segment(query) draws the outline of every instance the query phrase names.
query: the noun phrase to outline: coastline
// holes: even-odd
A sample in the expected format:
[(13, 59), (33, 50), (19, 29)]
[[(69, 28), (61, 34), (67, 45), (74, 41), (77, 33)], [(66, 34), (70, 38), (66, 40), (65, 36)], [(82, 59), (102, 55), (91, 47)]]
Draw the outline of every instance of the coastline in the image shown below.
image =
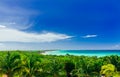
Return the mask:
[(81, 56), (95, 56), (99, 57), (106, 56), (116, 55), (120, 56), (120, 50), (54, 50), (50, 51), (45, 51), (42, 53), (40, 54), (45, 55), (59, 55), (57, 56), (62, 55), (68, 55)]

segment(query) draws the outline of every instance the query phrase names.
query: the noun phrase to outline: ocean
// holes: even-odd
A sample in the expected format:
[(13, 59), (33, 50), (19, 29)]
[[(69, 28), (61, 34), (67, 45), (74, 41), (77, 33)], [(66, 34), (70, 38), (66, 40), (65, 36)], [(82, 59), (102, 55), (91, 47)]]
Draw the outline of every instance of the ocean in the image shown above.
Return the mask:
[(53, 51), (48, 51), (44, 53), (47, 55), (66, 55), (66, 54), (78, 56), (96, 56), (100, 57), (101, 56), (105, 56), (116, 55), (120, 56), (120, 50), (57, 50)]

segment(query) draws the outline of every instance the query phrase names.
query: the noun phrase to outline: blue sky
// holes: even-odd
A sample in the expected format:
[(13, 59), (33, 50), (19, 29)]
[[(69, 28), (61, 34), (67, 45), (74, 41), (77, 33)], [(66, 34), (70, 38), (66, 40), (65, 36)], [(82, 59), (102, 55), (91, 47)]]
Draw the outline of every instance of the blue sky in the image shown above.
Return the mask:
[(120, 1), (116, 0), (19, 0), (21, 1), (17, 0), (12, 1), (8, 0), (1, 0), (0, 5), (0, 48), (1, 50), (12, 49), (10, 50), (17, 49), (27, 50), (42, 49), (120, 49)]

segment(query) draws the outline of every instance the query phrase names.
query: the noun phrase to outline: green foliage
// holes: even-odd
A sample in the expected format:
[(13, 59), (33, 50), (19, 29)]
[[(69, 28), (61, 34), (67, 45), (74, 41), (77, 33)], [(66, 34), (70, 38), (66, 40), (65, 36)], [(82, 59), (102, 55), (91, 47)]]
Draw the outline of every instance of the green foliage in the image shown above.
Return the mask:
[(16, 73), (20, 73), (19, 72), (21, 69), (21, 62), (20, 58), (21, 58), (19, 54), (17, 53), (13, 53), (7, 52), (4, 57), (1, 57), (0, 60), (1, 62), (0, 67), (0, 71), (4, 74), (5, 74), (9, 77), (14, 77), (12, 76)]
[(65, 68), (67, 77), (71, 77), (71, 74), (69, 73), (73, 72), (71, 71), (75, 69), (75, 64), (69, 61), (68, 60), (65, 64)]
[(101, 68), (101, 69), (100, 73), (103, 74), (105, 74), (106, 77), (110, 77), (114, 75), (116, 73), (115, 68), (116, 67), (112, 64), (106, 64), (108, 65), (103, 65)]
[(24, 68), (23, 72), (23, 76), (29, 77), (33, 77), (38, 75), (40, 72), (40, 63), (41, 61), (39, 57), (35, 55), (29, 55), (28, 59), (27, 57), (25, 63), (24, 65), (23, 63), (23, 70)]
[(0, 77), (2, 77), (2, 75), (7, 75), (9, 77), (67, 77), (100, 77), (101, 74), (105, 74), (107, 77), (110, 76), (116, 77), (120, 77), (120, 56), (114, 55), (110, 56), (100, 57), (92, 56), (94, 57), (84, 56), (77, 56), (67, 55), (63, 56), (49, 55), (44, 55), (40, 54), (40, 51), (38, 52), (19, 51), (11, 51), (9, 52), (0, 52)]

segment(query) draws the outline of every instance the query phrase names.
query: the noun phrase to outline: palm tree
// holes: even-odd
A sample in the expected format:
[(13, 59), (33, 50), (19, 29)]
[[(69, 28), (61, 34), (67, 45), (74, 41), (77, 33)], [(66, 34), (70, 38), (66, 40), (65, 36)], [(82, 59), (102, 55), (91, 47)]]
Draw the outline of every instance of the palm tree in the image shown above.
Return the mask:
[(69, 73), (71, 73), (74, 68), (75, 70), (75, 64), (69, 61), (65, 63), (65, 68), (67, 76), (67, 77), (71, 77), (71, 74)]
[(62, 66), (59, 60), (57, 59), (53, 59), (55, 60), (51, 60), (50, 65), (50, 71), (53, 76), (54, 77), (58, 77), (60, 70), (61, 72)]
[(75, 76), (79, 77), (83, 77), (84, 73), (84, 71), (82, 67), (83, 66), (82, 63), (82, 59), (80, 58), (76, 58), (75, 62), (74, 60), (75, 65), (75, 69), (72, 71), (72, 75)]
[(110, 77), (114, 75), (116, 73), (116, 69), (114, 65), (112, 64), (106, 64), (108, 65), (103, 65), (101, 68), (101, 69), (100, 73), (106, 75), (106, 77)]
[(23, 73), (23, 77), (25, 76), (26, 77), (34, 77), (40, 74), (40, 65), (41, 67), (40, 63), (41, 61), (39, 57), (36, 56), (38, 55), (30, 55), (26, 60), (25, 64), (23, 66), (23, 70), (24, 68)]
[(13, 77), (15, 73), (18, 73), (21, 69), (21, 64), (20, 66), (21, 62), (20, 58), (21, 58), (19, 54), (14, 52), (13, 53), (11, 52), (7, 52), (6, 56), (1, 58), (0, 59), (1, 63), (0, 67), (0, 71), (8, 77)]

